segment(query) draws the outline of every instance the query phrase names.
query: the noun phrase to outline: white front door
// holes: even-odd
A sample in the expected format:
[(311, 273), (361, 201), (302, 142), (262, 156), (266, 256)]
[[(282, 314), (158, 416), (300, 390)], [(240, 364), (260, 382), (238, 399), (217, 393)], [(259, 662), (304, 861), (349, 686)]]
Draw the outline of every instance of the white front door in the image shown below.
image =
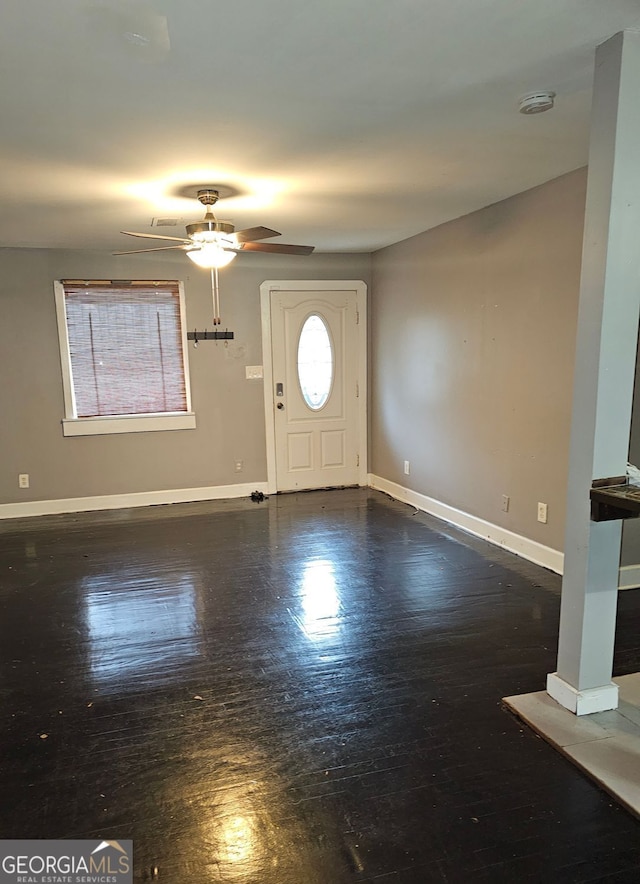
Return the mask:
[(272, 408), (276, 491), (285, 491), (361, 484), (361, 449), (366, 443), (361, 430), (365, 390), (360, 374), (362, 362), (361, 355), (360, 292), (355, 289), (318, 289), (312, 290), (269, 290), (271, 377), (265, 370), (265, 384), (271, 382), (271, 390), (265, 396)]

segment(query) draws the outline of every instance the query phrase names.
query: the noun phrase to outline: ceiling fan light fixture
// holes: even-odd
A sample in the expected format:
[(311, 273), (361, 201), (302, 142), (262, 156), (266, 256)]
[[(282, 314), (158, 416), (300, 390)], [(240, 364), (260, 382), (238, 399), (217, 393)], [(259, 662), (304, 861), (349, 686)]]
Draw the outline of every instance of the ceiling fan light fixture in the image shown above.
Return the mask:
[(186, 254), (194, 263), (203, 268), (221, 268), (227, 266), (236, 257), (236, 253), (225, 249), (217, 243), (204, 243), (201, 247), (187, 250)]

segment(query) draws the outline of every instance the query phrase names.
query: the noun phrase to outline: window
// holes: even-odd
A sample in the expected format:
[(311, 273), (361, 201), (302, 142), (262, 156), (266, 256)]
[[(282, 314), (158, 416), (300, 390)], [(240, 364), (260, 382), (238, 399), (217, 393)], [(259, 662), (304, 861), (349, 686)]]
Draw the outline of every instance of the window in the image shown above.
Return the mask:
[(326, 404), (332, 388), (334, 365), (332, 345), (325, 321), (319, 314), (311, 314), (306, 320), (301, 330), (298, 344), (297, 367), (299, 384), (304, 399), (308, 407), (315, 411), (319, 410)]
[(191, 411), (185, 340), (183, 327), (184, 301), (181, 285), (176, 281), (155, 282), (149, 281), (123, 282), (64, 280), (55, 284), (65, 400), (64, 435), (79, 435), (195, 428), (195, 416)]

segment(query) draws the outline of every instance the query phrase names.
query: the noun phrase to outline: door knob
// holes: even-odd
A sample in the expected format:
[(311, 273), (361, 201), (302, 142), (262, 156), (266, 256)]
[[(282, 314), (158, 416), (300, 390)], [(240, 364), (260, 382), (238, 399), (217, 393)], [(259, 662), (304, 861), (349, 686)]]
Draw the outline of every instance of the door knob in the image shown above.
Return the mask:
[(277, 408), (280, 410), (284, 409), (284, 403), (280, 402), (278, 403), (277, 404)]

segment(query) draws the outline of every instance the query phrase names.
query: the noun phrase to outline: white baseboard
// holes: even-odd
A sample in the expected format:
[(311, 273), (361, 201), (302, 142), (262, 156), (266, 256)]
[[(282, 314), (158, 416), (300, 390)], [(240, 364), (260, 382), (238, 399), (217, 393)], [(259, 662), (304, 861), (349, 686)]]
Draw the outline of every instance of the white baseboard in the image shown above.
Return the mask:
[(434, 499), (373, 474), (369, 474), (370, 487), (388, 494), (392, 497), (413, 506), (442, 520), (559, 574), (563, 574), (563, 553), (559, 551), (459, 510)]
[(555, 672), (547, 675), (547, 693), (560, 705), (579, 716), (617, 709), (619, 697), (619, 689), (617, 684), (613, 682), (606, 685), (580, 691), (565, 681)]
[(266, 494), (267, 482), (252, 483), (167, 490), (87, 497), (45, 500), (4, 504), (0, 504), (0, 519), (4, 519), (124, 508), (179, 503), (247, 497), (256, 490)]

